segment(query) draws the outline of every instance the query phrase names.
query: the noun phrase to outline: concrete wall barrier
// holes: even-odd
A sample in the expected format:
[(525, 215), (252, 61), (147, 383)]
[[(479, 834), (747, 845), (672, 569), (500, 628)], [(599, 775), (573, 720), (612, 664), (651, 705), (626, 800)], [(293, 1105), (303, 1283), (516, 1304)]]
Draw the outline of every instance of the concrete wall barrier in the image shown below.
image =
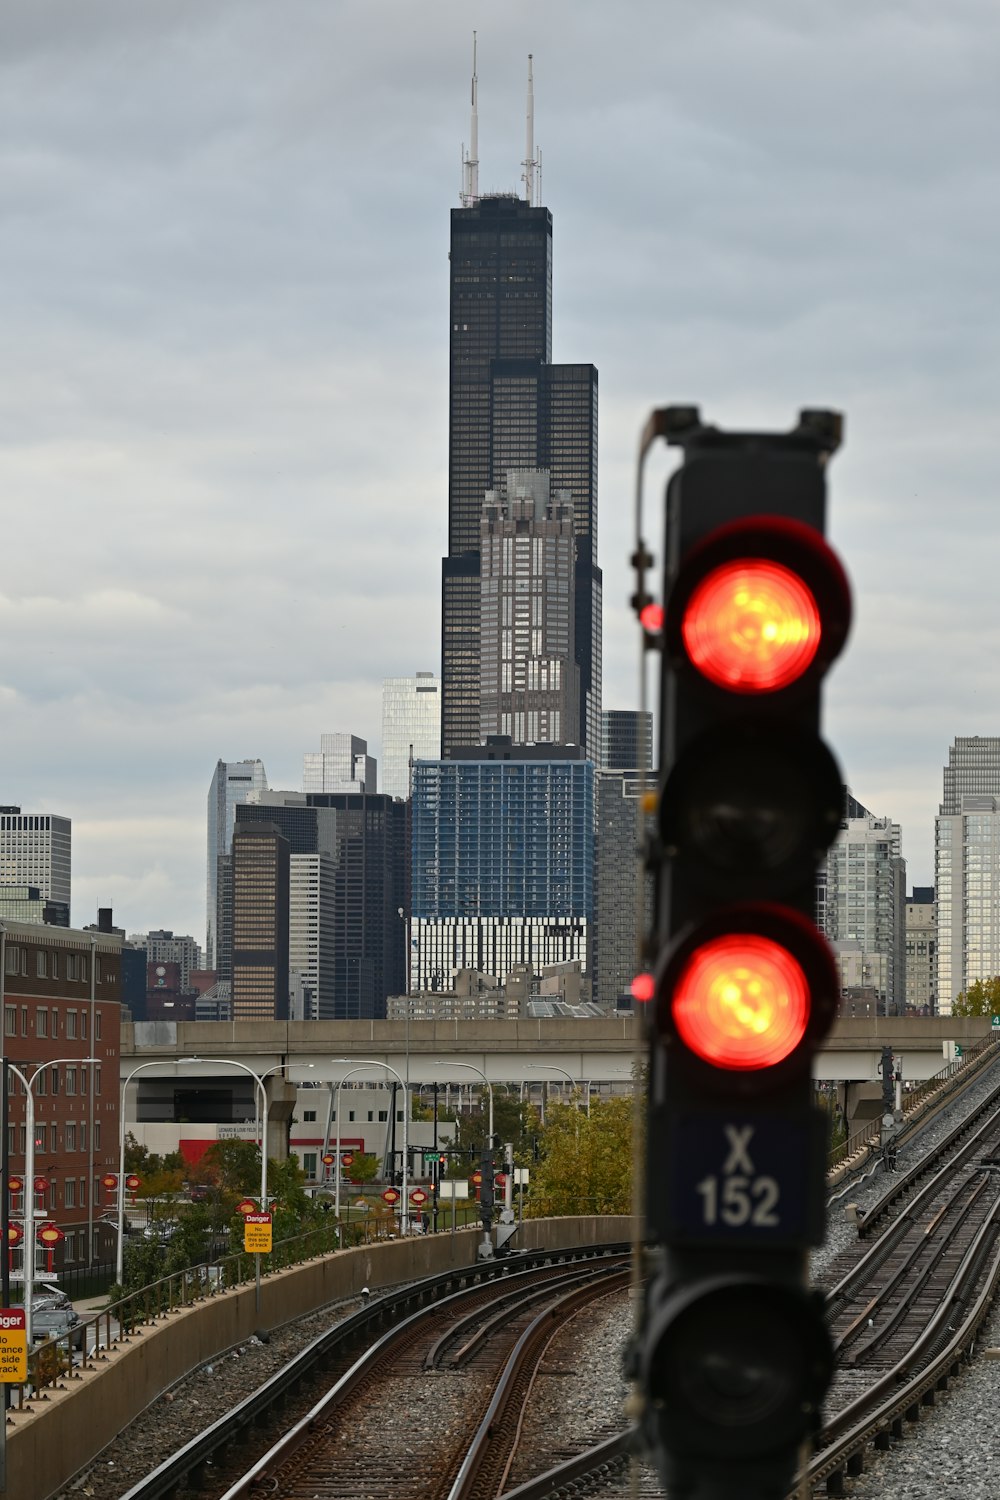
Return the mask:
[[(261, 1314), (256, 1314), (254, 1285), (223, 1291), (202, 1302), (164, 1315), (105, 1352), (107, 1356), (22, 1410), (8, 1412), (6, 1495), (12, 1500), (48, 1500), (124, 1429), (137, 1415), (186, 1374), (251, 1337), (256, 1329), (275, 1327), (334, 1302), (357, 1298), (366, 1285), (372, 1291), (475, 1263), (482, 1230), (465, 1230), (355, 1247), (329, 1254), (263, 1278), (261, 1286)], [(526, 1220), (513, 1243), (514, 1248), (570, 1247), (628, 1239), (630, 1220), (617, 1217)]]

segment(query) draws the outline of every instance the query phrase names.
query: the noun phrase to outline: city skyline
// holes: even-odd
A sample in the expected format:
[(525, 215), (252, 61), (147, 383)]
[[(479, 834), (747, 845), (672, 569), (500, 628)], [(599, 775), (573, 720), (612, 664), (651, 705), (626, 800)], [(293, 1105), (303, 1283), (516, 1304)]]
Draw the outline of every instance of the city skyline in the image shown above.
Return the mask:
[[(473, 27), (479, 30), (480, 190), (519, 190), (527, 55), (534, 53), (535, 135), (545, 151), (540, 200), (554, 215), (556, 357), (599, 367), (605, 708), (636, 708), (636, 638), (628, 608), (634, 449), (651, 406), (695, 399), (710, 422), (787, 429), (800, 405), (835, 405), (847, 412), (846, 445), (830, 467), (830, 534), (854, 578), (858, 623), (826, 694), (825, 728), (847, 782), (873, 811), (900, 824), (910, 883), (931, 885), (941, 766), (955, 736), (1000, 734), (989, 666), (1000, 623), (993, 585), (989, 399), (998, 352), (992, 328), (991, 58), (1000, 20), (985, 4), (948, 15), (876, 5), (851, 23), (774, 0), (755, 13), (649, 15), (645, 6), (507, 7), (500, 22), (484, 7), (445, 3), (419, 18), (401, 0), (345, 19), (307, 2), (293, 30), (257, 0), (159, 12), (98, 0), (82, 22), (74, 6), (9, 6), (0, 111), (6, 213), (0, 469), (10, 547), (21, 563), (0, 584), (3, 802), (73, 819), (73, 922), (111, 905), (129, 930), (203, 931), (206, 785), (216, 761), (260, 756), (274, 786), (298, 787), (301, 751), (327, 732), (360, 734), (378, 759), (382, 678), (440, 669), (440, 558), (447, 549), (448, 219), (459, 198)], [(646, 534), (658, 555), (664, 453), (649, 463)]]

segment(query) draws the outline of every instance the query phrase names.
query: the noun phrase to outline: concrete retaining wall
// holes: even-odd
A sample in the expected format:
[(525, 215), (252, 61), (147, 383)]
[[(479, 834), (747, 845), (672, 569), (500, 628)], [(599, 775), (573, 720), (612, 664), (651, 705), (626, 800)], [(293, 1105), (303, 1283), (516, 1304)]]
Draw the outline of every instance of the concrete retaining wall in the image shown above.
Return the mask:
[[(254, 1285), (224, 1292), (191, 1307), (168, 1314), (110, 1350), (103, 1361), (79, 1373), (27, 1409), (8, 1413), (6, 1497), (10, 1500), (47, 1500), (158, 1396), (192, 1370), (252, 1336), (256, 1328), (272, 1328), (330, 1303), (360, 1296), (363, 1286), (375, 1290), (474, 1263), (482, 1230), (470, 1229), (451, 1234), (430, 1235), (343, 1250), (277, 1273), (261, 1281), (261, 1315), (256, 1314)], [(512, 1244), (516, 1248), (570, 1247), (628, 1239), (630, 1221), (624, 1217), (527, 1220)]]

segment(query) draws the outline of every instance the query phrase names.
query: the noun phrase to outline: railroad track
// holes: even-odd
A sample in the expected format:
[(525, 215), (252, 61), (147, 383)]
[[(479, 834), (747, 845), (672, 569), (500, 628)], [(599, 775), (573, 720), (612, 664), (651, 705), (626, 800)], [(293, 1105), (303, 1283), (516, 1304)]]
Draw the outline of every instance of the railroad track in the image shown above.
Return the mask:
[[(542, 1252), (479, 1265), (425, 1281), (383, 1299), (320, 1337), (266, 1385), (130, 1490), (124, 1500), (152, 1500), (196, 1489), (200, 1497), (303, 1493), (329, 1500), (376, 1493), (402, 1500), (409, 1495), (473, 1497), (481, 1493), (517, 1438), (519, 1386), (523, 1400), (524, 1372), (543, 1355), (548, 1339), (578, 1306), (627, 1283), (629, 1272), (626, 1246), (602, 1246), (559, 1252)], [(284, 1434), (263, 1441), (257, 1428), (280, 1419)]]

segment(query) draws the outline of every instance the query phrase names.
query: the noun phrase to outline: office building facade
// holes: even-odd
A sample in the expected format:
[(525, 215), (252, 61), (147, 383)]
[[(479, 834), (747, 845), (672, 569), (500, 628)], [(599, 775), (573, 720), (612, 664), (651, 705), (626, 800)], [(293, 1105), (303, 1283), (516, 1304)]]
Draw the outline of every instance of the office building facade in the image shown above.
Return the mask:
[(949, 759), (943, 773), (943, 797), (935, 825), (935, 893), (937, 922), (936, 996), (939, 1013), (950, 1014), (954, 1000), (975, 980), (992, 978), (1000, 972), (1000, 737), (990, 736), (957, 737), (949, 749)]
[(439, 758), (441, 751), (441, 681), (433, 673), (420, 671), (411, 677), (385, 678), (382, 690), (382, 718), (381, 791), (390, 796), (405, 799), (410, 796), (410, 760)]
[(603, 769), (614, 771), (651, 771), (653, 763), (653, 717), (651, 711), (623, 710), (603, 710), (601, 718), (601, 743), (600, 764)]
[(267, 778), (262, 760), (254, 759), (230, 763), (218, 760), (208, 792), (207, 822), (207, 877), (205, 966), (216, 971), (227, 980), (231, 977), (231, 925), (232, 917), (231, 852), (236, 806), (245, 801), (249, 793), (267, 789)]
[(19, 806), (2, 806), (0, 810), (0, 885), (36, 887), (44, 899), (70, 907), (71, 901), (72, 827), (70, 818), (50, 814), (24, 813)]
[(233, 930), (231, 1012), (233, 1021), (268, 1021), (289, 1019), (289, 955), (290, 859), (288, 842), (274, 824), (266, 822), (246, 823), (235, 822), (232, 849)]
[(43, 896), (38, 887), (24, 884), (0, 885), (0, 920), (7, 919), (58, 926), (69, 926), (70, 917), (68, 903), (54, 902)]
[(475, 970), (505, 981), (513, 969), (525, 968), (533, 975), (554, 964), (578, 963), (589, 974), (593, 903), (594, 766), (578, 752), (556, 752), (550, 746), (519, 747), (499, 736), (480, 749), (455, 752), (451, 760), (419, 763), (414, 769), (412, 820), (412, 879), (411, 990), (451, 990), (460, 970)]
[(908, 1014), (933, 1015), (937, 1012), (936, 978), (937, 920), (934, 887), (914, 887), (912, 894), (906, 898), (905, 919), (906, 959), (906, 1008)]
[(596, 756), (600, 731), (601, 634), (601, 575), (597, 563), (597, 373), (592, 365), (552, 365), (552, 218), (549, 210), (524, 199), (504, 195), (468, 196), (463, 207), (452, 211), (450, 261), (449, 552), (442, 569), (442, 755), (480, 743), (480, 518), (486, 492), (500, 488), (509, 469), (546, 469), (553, 490), (570, 492), (576, 541), (575, 652), (579, 673), (581, 742)]

